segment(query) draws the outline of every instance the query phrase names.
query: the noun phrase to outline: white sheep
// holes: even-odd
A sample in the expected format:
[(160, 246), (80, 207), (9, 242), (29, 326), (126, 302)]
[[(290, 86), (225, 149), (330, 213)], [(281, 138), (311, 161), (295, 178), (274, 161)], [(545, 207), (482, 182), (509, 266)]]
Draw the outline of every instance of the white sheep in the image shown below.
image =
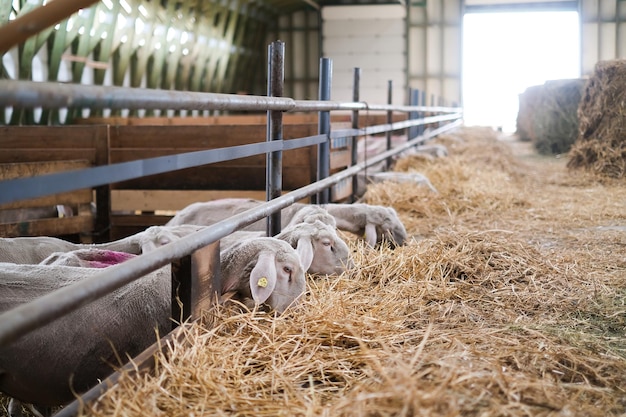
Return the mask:
[[(301, 223), (290, 224), (278, 234), (276, 238), (287, 242), (296, 249), (304, 265), (310, 264), (307, 270), (308, 273), (325, 275), (340, 274), (353, 265), (349, 246), (337, 235), (334, 218), (330, 217), (332, 225), (326, 224), (319, 220), (313, 215)], [(242, 240), (250, 238), (263, 236), (265, 232), (257, 231), (237, 231), (220, 240), (220, 247), (225, 249)], [(327, 212), (317, 206), (312, 206), (324, 211), (328, 217)], [(301, 212), (307, 211), (305, 207)]]
[(0, 262), (7, 262), (21, 264), (38, 264), (51, 254), (55, 252), (68, 252), (80, 249), (99, 249), (130, 253), (138, 255), (144, 253), (150, 252), (159, 247), (177, 240), (202, 228), (201, 227), (189, 225), (172, 227), (168, 226), (152, 226), (141, 232), (116, 241), (98, 244), (75, 244), (62, 239), (47, 236), (35, 237), (0, 238)]
[[(352, 204), (330, 204), (319, 206), (316, 216), (320, 214), (319, 208), (326, 210), (335, 220), (337, 229), (351, 232), (363, 237), (372, 246), (383, 241), (387, 241), (393, 245), (403, 245), (407, 235), (405, 227), (399, 218), (396, 211), (391, 207), (358, 203)], [(261, 205), (263, 201), (248, 199), (229, 198), (211, 201), (192, 203), (177, 213), (167, 224), (172, 226), (177, 225), (202, 225), (207, 226), (234, 215)], [(295, 203), (282, 210), (281, 217), (281, 226), (285, 227), (290, 224), (299, 212), (305, 208), (311, 210), (311, 205), (300, 203)], [(248, 226), (244, 230), (265, 230), (265, 223), (263, 219)]]
[(72, 250), (68, 252), (54, 252), (38, 264), (43, 265), (59, 265), (79, 267), (90, 268), (104, 268), (118, 264), (138, 256), (134, 254), (123, 252), (119, 252), (106, 249), (94, 248)]
[[(256, 304), (267, 304), (279, 313), (283, 312), (303, 294), (306, 288), (305, 271), (310, 266), (303, 262), (297, 251), (286, 242), (272, 237), (261, 237), (241, 241), (220, 252), (222, 296), (234, 291), (236, 295), (245, 305), (250, 306), (250, 300)], [(241, 277), (243, 272), (247, 278), (244, 281)]]
[[(29, 332), (16, 341), (0, 348), (0, 391), (20, 402), (48, 406), (59, 406), (74, 399), (73, 392), (83, 393), (112, 372), (111, 364), (119, 364), (118, 358), (133, 357), (156, 341), (155, 329), (161, 337), (171, 329), (171, 273), (169, 264), (39, 329)], [(296, 251), (287, 242), (273, 238), (257, 238), (239, 242), (220, 254), (222, 284), (221, 293), (250, 306), (254, 304), (267, 304), (281, 314), (305, 292), (304, 268)], [(49, 260), (49, 265), (22, 265), (10, 263), (0, 263), (0, 312), (7, 311), (58, 289), (78, 282), (99, 273), (98, 269), (82, 267), (83, 262), (93, 260), (89, 248)], [(92, 251), (100, 257), (102, 249)], [(120, 258), (129, 256), (125, 252)]]

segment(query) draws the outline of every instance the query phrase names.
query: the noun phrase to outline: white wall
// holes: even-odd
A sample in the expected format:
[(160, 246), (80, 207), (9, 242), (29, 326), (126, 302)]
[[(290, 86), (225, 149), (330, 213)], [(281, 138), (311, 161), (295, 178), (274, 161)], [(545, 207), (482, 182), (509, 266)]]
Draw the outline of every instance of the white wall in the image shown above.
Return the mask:
[(405, 6), (399, 5), (368, 6), (341, 6), (323, 7), (322, 12), (322, 31), (323, 37), (322, 56), (332, 59), (333, 68), (331, 100), (344, 101), (352, 101), (353, 89), (354, 67), (361, 68), (360, 89), (359, 100), (378, 104), (387, 102), (388, 81), (392, 80), (392, 104), (406, 104), (406, 67)]

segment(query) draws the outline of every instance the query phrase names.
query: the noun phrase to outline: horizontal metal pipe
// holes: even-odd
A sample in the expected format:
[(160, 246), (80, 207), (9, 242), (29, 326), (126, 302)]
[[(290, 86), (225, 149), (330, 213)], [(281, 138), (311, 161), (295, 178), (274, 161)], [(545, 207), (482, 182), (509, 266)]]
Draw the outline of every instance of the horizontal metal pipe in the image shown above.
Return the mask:
[[(22, 178), (0, 181), (0, 204), (81, 189), (94, 187), (182, 169), (189, 168), (251, 156), (273, 151), (282, 150), (283, 141), (276, 141), (270, 143), (266, 142), (178, 154), (118, 163), (95, 167)], [(296, 144), (289, 144), (293, 149)], [(300, 143), (300, 147), (308, 145)]]
[(295, 107), (290, 111), (324, 111), (347, 110), (355, 111), (356, 110), (383, 111), (409, 112), (414, 111), (419, 111), (454, 113), (462, 111), (462, 108), (456, 107), (432, 106), (412, 106), (400, 105), (378, 104), (369, 104), (365, 102), (348, 102), (326, 101), (304, 100), (295, 100)]
[(45, 295), (35, 300), (0, 314), (0, 346), (9, 344), (28, 332), (48, 324), (62, 316), (81, 307), (98, 298), (103, 296), (149, 272), (190, 254), (196, 250), (224, 237), (235, 231), (288, 206), (299, 200), (310, 196), (356, 174), (366, 168), (430, 138), (461, 125), (462, 120), (456, 120), (411, 141), (314, 183), (290, 192), (254, 208), (228, 218), (154, 251), (129, 260), (122, 264), (110, 267), (95, 275), (80, 282)]
[(41, 82), (6, 80), (0, 80), (0, 106), (23, 107), (61, 108), (70, 107), (87, 107), (93, 109), (160, 109), (183, 110), (257, 110), (261, 111), (272, 110), (288, 111), (294, 108), (295, 104), (293, 99), (287, 98), (214, 93), (135, 88), (110, 86), (83, 85), (49, 82)]
[(364, 102), (310, 101), (296, 100), (284, 97), (249, 96), (228, 94), (137, 88), (70, 84), (66, 83), (24, 81), (14, 80), (0, 80), (0, 107), (33, 108), (61, 108), (72, 107), (98, 109), (158, 109), (181, 110), (218, 110), (227, 111), (256, 110), (263, 111), (272, 110), (297, 112), (308, 112), (342, 110), (395, 111), (399, 112), (422, 111), (441, 113), (459, 113), (462, 108), (452, 107), (404, 106), (388, 105), (371, 105)]

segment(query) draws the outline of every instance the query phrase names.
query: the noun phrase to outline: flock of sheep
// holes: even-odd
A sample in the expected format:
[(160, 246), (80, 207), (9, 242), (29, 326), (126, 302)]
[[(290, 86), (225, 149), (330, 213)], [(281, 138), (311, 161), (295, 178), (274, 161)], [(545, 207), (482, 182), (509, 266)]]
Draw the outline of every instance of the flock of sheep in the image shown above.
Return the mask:
[[(9, 345), (0, 347), (0, 391), (13, 399), (8, 408), (12, 416), (20, 414), (20, 402), (46, 407), (63, 405), (75, 398), (74, 392), (84, 392), (112, 372), (112, 364), (120, 364), (120, 357), (133, 357), (155, 342), (157, 335), (167, 334), (171, 326), (171, 291), (170, 266), (165, 266), (62, 318), (43, 328), (30, 332)], [(372, 246), (383, 241), (402, 246), (406, 238), (406, 231), (393, 208), (363, 204), (330, 204), (322, 206), (296, 203), (282, 210), (282, 232), (274, 237), (265, 237), (265, 222), (261, 220), (220, 240), (221, 294), (250, 307), (262, 304), (269, 306), (280, 313), (296, 302), (305, 291), (305, 274), (338, 274), (353, 266), (348, 246), (337, 233), (337, 229), (360, 235)], [(224, 199), (190, 205), (182, 210), (164, 226), (153, 226), (138, 234), (113, 242), (92, 245), (76, 244), (50, 237), (0, 239), (0, 313), (96, 274), (99, 268), (115, 265), (174, 241), (224, 219), (264, 203), (249, 199)]]

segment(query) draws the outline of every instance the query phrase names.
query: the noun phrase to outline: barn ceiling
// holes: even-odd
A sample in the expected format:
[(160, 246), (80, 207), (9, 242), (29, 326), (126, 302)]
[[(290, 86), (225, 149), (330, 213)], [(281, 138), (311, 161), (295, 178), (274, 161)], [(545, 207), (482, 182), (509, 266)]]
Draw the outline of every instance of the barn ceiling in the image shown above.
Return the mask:
[(404, 4), (404, 0), (256, 0), (256, 2), (264, 5), (268, 10), (272, 10), (277, 14), (283, 14), (305, 9), (313, 9), (317, 10), (327, 6), (340, 6), (363, 5), (375, 5), (398, 4)]

